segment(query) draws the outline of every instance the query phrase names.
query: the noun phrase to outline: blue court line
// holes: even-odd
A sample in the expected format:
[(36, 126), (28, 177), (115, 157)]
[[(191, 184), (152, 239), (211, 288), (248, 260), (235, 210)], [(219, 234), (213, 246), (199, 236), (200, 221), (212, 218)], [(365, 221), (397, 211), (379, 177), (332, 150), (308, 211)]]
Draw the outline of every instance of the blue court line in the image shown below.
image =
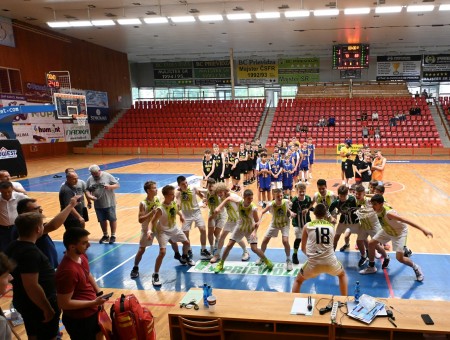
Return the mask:
[[(192, 174), (172, 174), (168, 173), (162, 174), (132, 174), (108, 172), (118, 179), (121, 187), (115, 190), (116, 193), (145, 193), (143, 188), (145, 181), (152, 180), (156, 182), (158, 187), (162, 187), (171, 183), (176, 182), (176, 178), (181, 175), (188, 177)], [(21, 183), (27, 191), (59, 192), (62, 183), (65, 181), (65, 177), (61, 178), (54, 178), (50, 175), (27, 179), (20, 181)], [(81, 179), (87, 180), (89, 173), (86, 168), (86, 175), (83, 177), (84, 171), (77, 172)]]
[(450, 195), (448, 194), (440, 188), (424, 177), (419, 173), (415, 170), (411, 170), (412, 173), (417, 177), (430, 186), (436, 191), (448, 199), (449, 197), (450, 199)]
[[(133, 265), (133, 258), (138, 248), (138, 244), (119, 243), (114, 245), (92, 243), (87, 253), (91, 260), (97, 259), (89, 265), (95, 278), (101, 278), (98, 283), (101, 287), (141, 290), (186, 291), (193, 287), (200, 287), (206, 282), (214, 288), (269, 291), (290, 292), (294, 279), (293, 277), (273, 276), (241, 275), (232, 274), (220, 275), (205, 273), (188, 273), (188, 266), (182, 266), (177, 260), (173, 259), (173, 253), (169, 246), (160, 273), (162, 288), (154, 288), (151, 283), (151, 276), (153, 272), (154, 262), (159, 250), (157, 246), (148, 247), (140, 264), (140, 277), (135, 280), (130, 279), (129, 275)], [(438, 254), (414, 254), (412, 260), (418, 263), (424, 271), (425, 279), (422, 283), (415, 281), (414, 271), (409, 267), (403, 265), (396, 261), (394, 253), (390, 253), (391, 259), (388, 271), (389, 278), (393, 287), (395, 297), (405, 299), (450, 300), (450, 291), (442, 288), (450, 286), (450, 275), (443, 275), (442, 268), (450, 267), (450, 256)], [(384, 275), (380, 268), (381, 262), (377, 260), (378, 273), (368, 275), (362, 275), (358, 273), (357, 263), (359, 259), (359, 252), (352, 251), (336, 254), (346, 270), (349, 280), (349, 292), (350, 296), (355, 282), (360, 281), (362, 292), (376, 297), (389, 297), (389, 289)], [(301, 291), (305, 293), (334, 294), (339, 295), (338, 279), (323, 274), (316, 278), (308, 280), (303, 284)], [(266, 254), (270, 259), (277, 263), (283, 263), (285, 260), (284, 249), (267, 249)], [(241, 248), (233, 248), (229, 257), (229, 261), (239, 261), (242, 253)], [(61, 242), (55, 241), (60, 258), (62, 258), (64, 248)], [(194, 259), (198, 259), (200, 247), (193, 247)], [(304, 255), (298, 255), (302, 264), (306, 259)], [(251, 253), (251, 261), (256, 261), (256, 255)]]

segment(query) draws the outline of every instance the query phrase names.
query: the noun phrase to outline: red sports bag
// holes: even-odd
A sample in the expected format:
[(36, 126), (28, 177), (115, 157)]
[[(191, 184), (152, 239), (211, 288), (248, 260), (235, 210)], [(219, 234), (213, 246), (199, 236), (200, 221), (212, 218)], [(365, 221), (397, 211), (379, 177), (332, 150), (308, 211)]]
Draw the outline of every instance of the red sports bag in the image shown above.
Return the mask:
[(117, 298), (111, 308), (110, 313), (113, 326), (113, 335), (114, 339), (127, 340), (156, 340), (156, 333), (154, 329), (154, 319), (152, 313), (146, 308), (141, 306), (136, 297), (132, 294), (126, 296), (122, 294), (119, 298)]

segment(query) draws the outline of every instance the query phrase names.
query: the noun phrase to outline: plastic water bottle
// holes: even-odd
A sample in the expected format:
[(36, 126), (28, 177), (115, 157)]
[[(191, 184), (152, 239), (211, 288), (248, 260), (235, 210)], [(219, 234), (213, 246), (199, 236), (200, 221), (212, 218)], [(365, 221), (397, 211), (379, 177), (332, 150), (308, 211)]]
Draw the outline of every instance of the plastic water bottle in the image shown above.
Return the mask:
[(205, 308), (209, 308), (208, 301), (207, 303), (208, 293), (208, 287), (206, 283), (203, 286), (203, 299)]
[(354, 293), (355, 303), (359, 304), (360, 294), (360, 282), (358, 281), (356, 281)]

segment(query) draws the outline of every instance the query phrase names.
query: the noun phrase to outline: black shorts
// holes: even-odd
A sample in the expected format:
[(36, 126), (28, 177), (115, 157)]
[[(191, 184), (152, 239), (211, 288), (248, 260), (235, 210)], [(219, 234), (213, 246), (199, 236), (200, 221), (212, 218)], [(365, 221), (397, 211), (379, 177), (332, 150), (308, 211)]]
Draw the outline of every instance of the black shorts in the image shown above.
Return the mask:
[(214, 172), (211, 177), (215, 180), (217, 181), (215, 182), (223, 182), (223, 178), (221, 178), (221, 173), (222, 175), (221, 171), (217, 172)]
[(100, 328), (98, 324), (98, 311), (91, 316), (84, 318), (77, 319), (68, 317), (63, 314), (62, 321), (69, 335), (71, 340), (96, 340), (96, 334), (100, 332)]
[(226, 166), (225, 168), (224, 175), (224, 179), (226, 179), (230, 178), (231, 168), (230, 166)]
[(241, 176), (240, 170), (239, 166), (236, 166), (235, 169), (231, 170), (231, 173), (230, 174), (232, 178), (236, 180), (240, 180)]
[(56, 297), (49, 300), (50, 303), (55, 312), (55, 314), (52, 320), (46, 323), (42, 322), (44, 316), (42, 310), (35, 305), (34, 304), (23, 306), (17, 303), (14, 304), (16, 308), (22, 316), (24, 322), (27, 335), (36, 337), (39, 340), (46, 340), (54, 338), (59, 334), (59, 322), (61, 313), (59, 308), (57, 304)]
[(237, 168), (239, 168), (240, 175), (241, 174), (247, 174), (248, 171), (247, 166), (247, 162), (245, 161), (243, 161), (238, 163)]
[(253, 170), (253, 160), (251, 159), (249, 160), (247, 160), (247, 171), (249, 172)]

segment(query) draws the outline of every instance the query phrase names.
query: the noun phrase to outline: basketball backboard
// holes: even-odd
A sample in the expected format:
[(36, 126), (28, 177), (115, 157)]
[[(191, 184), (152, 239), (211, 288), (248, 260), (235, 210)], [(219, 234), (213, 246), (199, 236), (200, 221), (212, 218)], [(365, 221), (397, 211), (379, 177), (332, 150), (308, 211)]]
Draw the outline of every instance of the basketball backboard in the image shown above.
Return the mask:
[(54, 101), (56, 109), (56, 119), (74, 119), (74, 115), (87, 115), (86, 97), (82, 95), (78, 95), (59, 93), (54, 93)]

